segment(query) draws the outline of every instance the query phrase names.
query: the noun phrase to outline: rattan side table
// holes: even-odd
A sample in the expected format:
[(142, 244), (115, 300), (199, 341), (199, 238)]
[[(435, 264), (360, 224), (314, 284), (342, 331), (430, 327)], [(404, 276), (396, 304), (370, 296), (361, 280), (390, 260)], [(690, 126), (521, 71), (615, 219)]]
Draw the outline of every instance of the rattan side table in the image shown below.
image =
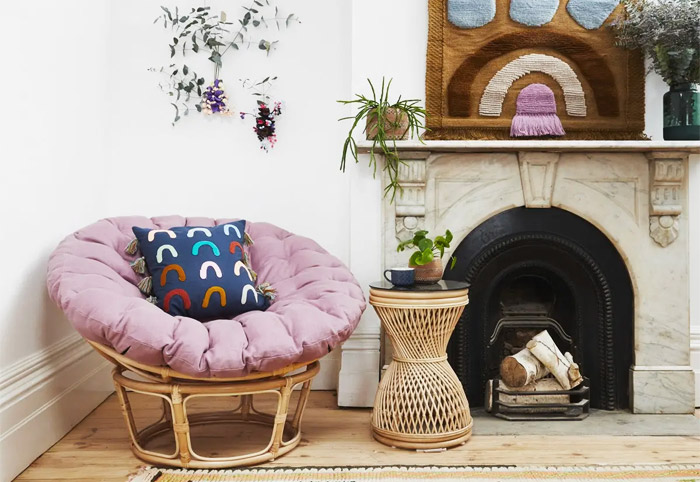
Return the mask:
[(430, 449), (450, 447), (464, 443), (471, 436), (472, 422), (468, 402), (461, 383), (447, 360), (446, 350), (449, 339), (468, 301), (468, 284), (454, 281), (442, 281), (434, 285), (417, 285), (409, 287), (396, 287), (386, 282), (371, 283), (369, 301), (375, 309), (393, 345), (393, 359), (380, 383), (375, 400), (371, 423), (374, 438), (387, 445), (409, 449)]

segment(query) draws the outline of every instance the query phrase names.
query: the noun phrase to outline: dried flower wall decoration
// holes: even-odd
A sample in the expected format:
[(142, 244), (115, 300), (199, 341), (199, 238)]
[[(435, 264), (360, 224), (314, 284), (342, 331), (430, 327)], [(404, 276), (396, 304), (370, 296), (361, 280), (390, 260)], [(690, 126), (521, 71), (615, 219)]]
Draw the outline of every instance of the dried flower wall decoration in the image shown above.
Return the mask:
[(259, 147), (267, 152), (271, 148), (273, 148), (277, 140), (276, 131), (276, 118), (282, 114), (282, 103), (279, 101), (273, 101), (268, 92), (277, 77), (268, 77), (258, 82), (253, 82), (248, 79), (241, 81), (243, 86), (253, 91), (253, 96), (257, 97), (257, 113), (240, 112), (241, 119), (252, 116), (255, 120), (253, 130), (261, 144)]
[[(223, 65), (223, 60), (226, 55), (252, 46), (269, 56), (279, 41), (266, 36), (257, 36), (256, 33), (274, 28), (278, 31), (300, 22), (295, 14), (281, 14), (278, 7), (273, 5), (274, 0), (255, 0), (247, 7), (243, 6), (243, 15), (234, 22), (228, 22), (226, 13), (213, 14), (210, 7), (192, 7), (188, 13), (181, 13), (177, 7), (173, 11), (161, 5), (163, 13), (156, 18), (154, 23), (162, 23), (163, 28), (172, 30), (173, 37), (168, 46), (172, 63), (166, 67), (148, 69), (166, 75), (166, 81), (159, 83), (160, 89), (169, 96), (175, 112), (173, 125), (193, 110), (214, 115), (229, 115), (231, 110), (231, 102), (224, 88), (224, 82), (220, 75)], [(208, 60), (213, 64), (213, 76), (201, 75), (193, 70), (185, 61), (194, 55), (206, 55)], [(264, 135), (264, 139), (270, 139), (273, 135)], [(270, 115), (276, 115), (274, 106)], [(271, 129), (274, 135), (274, 121)]]

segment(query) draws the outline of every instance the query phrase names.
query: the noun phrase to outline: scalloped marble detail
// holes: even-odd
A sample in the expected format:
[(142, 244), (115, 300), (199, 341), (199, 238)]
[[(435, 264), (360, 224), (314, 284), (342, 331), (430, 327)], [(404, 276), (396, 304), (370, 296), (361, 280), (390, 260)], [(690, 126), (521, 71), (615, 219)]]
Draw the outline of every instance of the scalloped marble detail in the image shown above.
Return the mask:
[(588, 30), (592, 30), (600, 28), (607, 19), (619, 4), (619, 0), (570, 0), (567, 6), (567, 10), (577, 23)]
[(553, 18), (559, 6), (559, 0), (511, 0), (510, 15), (511, 19), (519, 23), (529, 26), (536, 27), (544, 25), (550, 22)]
[(494, 19), (496, 11), (496, 4), (495, 0), (448, 0), (447, 5), (447, 16), (449, 21), (454, 25), (458, 27), (468, 29), (481, 27), (489, 23)]

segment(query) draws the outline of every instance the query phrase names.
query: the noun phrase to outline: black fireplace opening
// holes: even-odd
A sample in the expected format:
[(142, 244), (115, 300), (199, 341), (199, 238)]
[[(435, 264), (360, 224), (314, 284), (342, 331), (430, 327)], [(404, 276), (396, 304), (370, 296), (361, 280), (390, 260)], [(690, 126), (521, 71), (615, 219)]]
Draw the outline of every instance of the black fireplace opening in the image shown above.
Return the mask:
[(582, 374), (590, 380), (592, 407), (609, 410), (629, 408), (629, 370), (633, 362), (634, 296), (630, 277), (622, 257), (608, 238), (590, 222), (559, 208), (539, 209), (516, 208), (501, 213), (487, 220), (470, 233), (454, 251), (457, 261), (453, 269), (446, 268), (445, 279), (467, 281), (470, 285), (470, 301), (451, 338), (448, 348), (448, 359), (461, 381), (472, 406), (483, 406), (486, 381), (497, 377), (501, 359), (522, 349), (531, 337), (546, 328), (562, 351), (569, 351), (580, 366)]

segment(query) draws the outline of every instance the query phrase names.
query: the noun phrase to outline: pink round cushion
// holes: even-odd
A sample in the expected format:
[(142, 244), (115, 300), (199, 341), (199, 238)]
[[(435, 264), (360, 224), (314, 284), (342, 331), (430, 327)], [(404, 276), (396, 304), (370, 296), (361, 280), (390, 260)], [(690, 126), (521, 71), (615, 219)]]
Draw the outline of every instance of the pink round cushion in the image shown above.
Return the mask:
[(63, 239), (49, 259), (47, 283), (50, 296), (61, 308), (80, 334), (90, 340), (113, 347), (117, 351), (136, 361), (152, 365), (166, 365), (187, 375), (199, 377), (240, 377), (255, 371), (272, 371), (295, 363), (312, 361), (323, 356), (350, 336), (357, 325), (365, 306), (364, 296), (358, 283), (345, 265), (310, 239), (290, 233), (271, 224), (247, 222), (247, 230), (255, 243), (249, 250), (253, 269), (259, 274), (258, 282), (269, 282), (277, 291), (276, 301), (265, 311), (248, 312), (231, 319), (220, 319), (204, 323), (188, 317), (170, 315), (145, 300), (136, 285), (140, 278), (129, 266), (134, 257), (125, 253), (125, 247), (133, 239), (132, 226), (165, 229), (177, 226), (213, 226), (233, 220), (170, 216), (157, 218), (121, 217), (101, 220)]

